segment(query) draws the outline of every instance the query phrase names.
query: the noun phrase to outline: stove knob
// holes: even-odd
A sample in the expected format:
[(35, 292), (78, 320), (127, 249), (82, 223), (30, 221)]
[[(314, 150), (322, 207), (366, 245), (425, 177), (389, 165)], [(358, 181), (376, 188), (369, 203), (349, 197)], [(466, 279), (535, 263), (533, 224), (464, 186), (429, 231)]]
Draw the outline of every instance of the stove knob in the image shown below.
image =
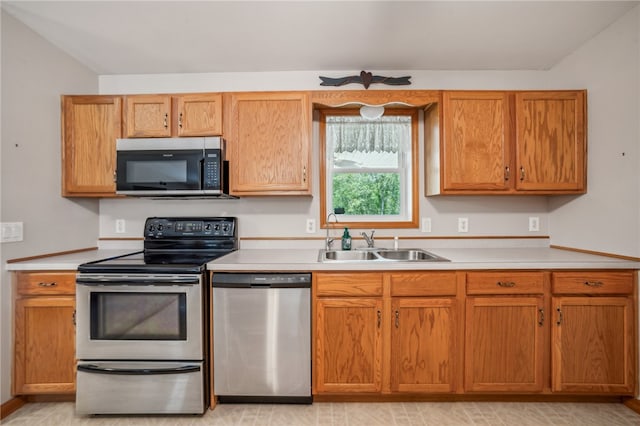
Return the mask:
[(224, 224), (223, 226), (223, 230), (225, 233), (229, 231), (229, 226), (228, 224)]
[(211, 229), (211, 225), (210, 223), (206, 223), (204, 227), (204, 228), (206, 231), (210, 231)]
[(215, 223), (214, 228), (215, 231), (219, 231), (220, 229), (220, 224), (216, 224)]
[(155, 227), (152, 223), (150, 226), (149, 224), (148, 231), (152, 233), (155, 231)]
[(157, 228), (160, 233), (163, 229), (163, 225), (161, 224), (160, 223), (157, 227)]

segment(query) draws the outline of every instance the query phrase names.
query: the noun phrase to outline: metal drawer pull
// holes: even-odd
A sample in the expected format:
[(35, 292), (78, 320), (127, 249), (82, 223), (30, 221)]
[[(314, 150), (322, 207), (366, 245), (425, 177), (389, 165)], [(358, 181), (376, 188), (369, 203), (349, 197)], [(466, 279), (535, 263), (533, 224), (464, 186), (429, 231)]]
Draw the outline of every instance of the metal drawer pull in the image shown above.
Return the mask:
[(182, 128), (183, 126), (182, 120), (183, 114), (184, 113), (180, 113), (179, 116), (178, 122), (179, 128)]
[(586, 281), (585, 280), (584, 285), (591, 287), (599, 287), (603, 286), (604, 283), (600, 281)]
[(524, 181), (525, 177), (525, 171), (524, 167), (520, 167), (520, 181)]
[(539, 326), (543, 326), (544, 322), (544, 309), (539, 309), (539, 320), (538, 322)]
[(510, 168), (511, 167), (507, 166), (505, 168), (505, 174), (504, 179), (505, 181), (509, 181), (510, 177)]
[(395, 327), (398, 328), (399, 328), (399, 312), (397, 309), (395, 312)]
[(557, 308), (558, 316), (557, 325), (560, 326), (563, 320), (563, 315), (560, 307)]
[(38, 286), (43, 287), (53, 287), (57, 286), (57, 282), (40, 282), (39, 281)]
[(382, 315), (380, 310), (378, 310), (377, 313), (377, 327), (380, 328), (381, 326), (381, 317)]
[(498, 286), (508, 288), (515, 287), (515, 282), (504, 282), (501, 281), (497, 282), (497, 284)]

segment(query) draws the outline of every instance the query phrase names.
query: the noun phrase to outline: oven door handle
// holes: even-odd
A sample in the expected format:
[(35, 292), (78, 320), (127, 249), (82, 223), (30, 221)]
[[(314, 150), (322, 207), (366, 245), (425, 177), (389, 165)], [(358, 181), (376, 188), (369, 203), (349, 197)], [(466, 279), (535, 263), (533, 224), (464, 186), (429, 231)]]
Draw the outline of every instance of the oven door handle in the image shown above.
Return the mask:
[(76, 370), (88, 373), (116, 375), (150, 375), (173, 374), (182, 374), (186, 373), (199, 372), (202, 368), (198, 365), (189, 365), (172, 368), (157, 368), (159, 369), (147, 368), (121, 369), (102, 367), (91, 364), (86, 364), (82, 365), (78, 365)]
[(93, 286), (118, 285), (139, 284), (172, 285), (178, 284), (182, 285), (191, 284), (200, 284), (200, 275), (173, 275), (167, 276), (153, 275), (136, 277), (130, 276), (107, 276), (103, 275), (95, 276), (86, 276), (78, 275), (75, 283), (84, 285)]

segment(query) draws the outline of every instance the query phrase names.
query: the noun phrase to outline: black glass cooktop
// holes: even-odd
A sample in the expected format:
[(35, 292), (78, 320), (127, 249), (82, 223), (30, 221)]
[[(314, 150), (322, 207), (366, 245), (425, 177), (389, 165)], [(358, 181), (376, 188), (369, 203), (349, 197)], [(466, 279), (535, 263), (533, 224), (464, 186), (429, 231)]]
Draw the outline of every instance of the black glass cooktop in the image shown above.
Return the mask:
[(83, 264), (78, 267), (78, 272), (90, 272), (94, 273), (98, 272), (119, 273), (200, 273), (204, 270), (207, 263), (224, 255), (229, 253), (229, 251), (212, 252), (203, 253), (191, 252), (157, 252), (149, 253), (144, 251), (140, 251), (116, 257), (104, 259)]

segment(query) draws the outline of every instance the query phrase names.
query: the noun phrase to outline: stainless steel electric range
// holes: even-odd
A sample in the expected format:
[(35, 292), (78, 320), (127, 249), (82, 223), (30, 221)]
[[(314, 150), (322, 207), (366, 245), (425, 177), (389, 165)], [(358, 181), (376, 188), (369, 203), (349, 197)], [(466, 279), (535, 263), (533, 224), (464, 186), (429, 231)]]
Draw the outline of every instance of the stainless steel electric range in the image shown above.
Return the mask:
[(203, 414), (209, 405), (209, 367), (208, 363), (209, 321), (209, 282), (205, 263), (238, 249), (237, 220), (232, 217), (155, 217), (145, 220), (144, 251), (79, 265), (76, 283), (77, 325), (76, 334), (77, 382), (76, 413), (81, 414)]

